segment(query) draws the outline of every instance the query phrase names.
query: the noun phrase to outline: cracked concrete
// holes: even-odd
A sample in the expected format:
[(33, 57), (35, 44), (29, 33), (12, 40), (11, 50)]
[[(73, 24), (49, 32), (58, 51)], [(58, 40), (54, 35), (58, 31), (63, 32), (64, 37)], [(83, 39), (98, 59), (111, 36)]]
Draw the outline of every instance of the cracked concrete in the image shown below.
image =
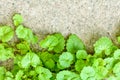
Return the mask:
[(14, 13), (21, 13), (24, 18), (24, 24), (25, 26), (30, 28), (36, 33), (41, 35), (50, 33), (59, 32), (66, 36), (67, 35), (70, 33), (74, 33), (76, 34), (83, 40), (87, 47), (87, 50), (92, 50), (92, 45), (99, 37), (103, 36), (107, 36), (111, 38), (115, 43), (116, 41), (116, 34), (120, 34), (120, 0), (0, 0), (0, 23), (3, 24), (8, 24), (12, 26), (12, 23), (11, 18)]

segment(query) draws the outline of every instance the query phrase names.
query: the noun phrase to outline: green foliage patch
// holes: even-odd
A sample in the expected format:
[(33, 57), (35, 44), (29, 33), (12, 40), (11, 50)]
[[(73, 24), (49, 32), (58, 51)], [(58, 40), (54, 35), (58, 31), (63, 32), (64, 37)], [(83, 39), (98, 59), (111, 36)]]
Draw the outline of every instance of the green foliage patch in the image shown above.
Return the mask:
[[(11, 27), (7, 25), (0, 26), (0, 62), (2, 62), (6, 61), (10, 59), (13, 59), (13, 66), (11, 70), (8, 70), (4, 65), (0, 66), (0, 80), (105, 80), (103, 79), (110, 80), (120, 80), (120, 49), (116, 46), (113, 43), (108, 37), (103, 37), (97, 40), (94, 44), (94, 55), (90, 54), (86, 51), (84, 43), (82, 41), (77, 35), (73, 34), (69, 35), (69, 36), (66, 40), (64, 37), (61, 33), (56, 33), (47, 35), (43, 40), (39, 41), (37, 36), (33, 33), (31, 29), (27, 28), (22, 24), (23, 22), (23, 18), (20, 14), (16, 14), (12, 17), (15, 30)], [(38, 45), (42, 49), (36, 50), (33, 45)], [(12, 39), (16, 38), (16, 36), (18, 41), (17, 42)], [(118, 37), (118, 42), (120, 42), (120, 37)]]

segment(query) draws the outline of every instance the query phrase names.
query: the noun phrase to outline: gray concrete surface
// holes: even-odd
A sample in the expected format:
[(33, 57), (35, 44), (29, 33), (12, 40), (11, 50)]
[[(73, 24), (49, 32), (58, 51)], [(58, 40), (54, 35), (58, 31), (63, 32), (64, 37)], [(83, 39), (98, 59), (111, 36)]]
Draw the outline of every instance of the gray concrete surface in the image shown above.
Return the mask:
[(84, 42), (86, 45), (88, 50), (92, 50), (92, 44), (101, 36), (107, 36), (111, 38), (115, 43), (116, 39), (116, 34), (120, 34), (120, 0), (0, 0), (0, 23), (12, 25), (11, 22), (11, 18), (14, 13), (20, 13), (23, 15), (24, 19), (24, 24), (26, 27), (30, 27), (34, 32), (40, 35), (56, 32), (60, 32), (64, 35), (66, 36), (67, 35), (70, 33), (74, 33), (78, 35)]

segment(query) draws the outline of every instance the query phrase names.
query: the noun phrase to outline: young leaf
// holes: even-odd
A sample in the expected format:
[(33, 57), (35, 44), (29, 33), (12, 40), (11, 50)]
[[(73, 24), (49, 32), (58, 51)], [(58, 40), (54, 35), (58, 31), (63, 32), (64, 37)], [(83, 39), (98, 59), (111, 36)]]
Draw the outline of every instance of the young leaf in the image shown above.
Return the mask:
[(66, 70), (62, 70), (64, 71), (59, 71), (61, 72), (57, 73), (56, 80), (80, 80), (80, 79), (79, 75), (73, 72)]
[(19, 26), (23, 21), (23, 17), (19, 14), (15, 14), (12, 19), (13, 19), (14, 24), (15, 26)]
[(74, 34), (73, 34), (71, 35), (70, 35), (68, 40), (67, 41), (66, 48), (68, 52), (75, 53), (79, 50), (81, 50), (85, 49), (85, 47), (81, 39), (77, 38), (79, 37)]
[(96, 42), (94, 45), (95, 55), (100, 55), (101, 57), (103, 53), (106, 55), (110, 55), (113, 50), (111, 49), (113, 49), (113, 45), (112, 41), (108, 38), (107, 37), (103, 37), (101, 38), (97, 41)]
[(24, 73), (22, 70), (19, 70), (16, 75), (15, 78), (15, 80), (22, 80), (22, 75), (23, 77)]
[(35, 67), (40, 64), (42, 64), (42, 62), (40, 60), (38, 55), (34, 53), (31, 52), (31, 63), (30, 61), (31, 65), (31, 66)]
[(85, 61), (81, 59), (80, 59), (76, 61), (75, 64), (75, 70), (79, 72), (83, 69), (83, 67), (87, 65)]
[(29, 53), (27, 53), (23, 58), (21, 61), (21, 67), (24, 68), (29, 68), (31, 60), (31, 54)]
[(66, 68), (70, 67), (70, 66), (72, 63), (74, 59), (73, 56), (70, 52), (63, 52), (59, 57), (59, 62), (62, 67)]
[(19, 25), (16, 30), (16, 34), (18, 38), (23, 38), (23, 39), (27, 36), (28, 32), (26, 29), (26, 28), (23, 27), (23, 25)]
[(53, 51), (54, 49), (54, 52), (59, 53), (64, 49), (65, 43), (64, 36), (61, 35), (63, 34), (57, 33), (53, 35), (58, 39), (58, 44), (54, 47)]
[(113, 57), (108, 57), (104, 59), (105, 65), (105, 66), (108, 70), (113, 69), (114, 65), (115, 65), (116, 61)]
[(43, 63), (45, 66), (46, 67), (50, 69), (53, 69), (55, 65), (55, 61), (53, 59), (53, 55), (47, 52), (42, 52), (44, 53), (41, 53), (40, 57), (43, 62)]
[(48, 49), (48, 51), (49, 51), (53, 50), (56, 45), (58, 44), (58, 40), (55, 36), (51, 35), (52, 36), (47, 36), (45, 39), (40, 42), (40, 47)]
[(2, 40), (2, 42), (6, 42), (10, 41), (13, 37), (14, 33), (11, 27), (9, 26), (0, 26), (0, 40)]
[(23, 58), (21, 62), (22, 69), (23, 68), (29, 68), (30, 65), (34, 67), (35, 67), (40, 64), (41, 64), (41, 62), (38, 56), (37, 54), (36, 56), (36, 54), (32, 52), (28, 52)]
[(52, 73), (49, 71), (50, 70), (43, 67), (39, 66), (35, 68), (36, 73), (39, 74), (38, 79), (41, 80), (50, 80), (51, 76), (52, 78)]
[(120, 62), (117, 63), (117, 65), (116, 63), (113, 69), (113, 73), (117, 76), (120, 76)]
[(100, 58), (96, 58), (98, 59), (95, 59), (92, 66), (95, 67), (104, 66), (105, 64), (105, 63), (104, 59)]
[[(4, 61), (10, 58), (13, 58), (14, 56), (13, 50), (10, 48), (6, 48), (5, 50), (4, 45), (2, 49), (0, 49), (0, 60), (3, 61)], [(2, 46), (2, 45), (1, 44), (1, 46)]]
[(95, 72), (96, 72), (95, 76), (97, 80), (101, 80), (105, 79), (108, 73), (108, 69), (102, 66), (99, 66), (95, 68)]
[(89, 66), (85, 67), (84, 67), (81, 72), (80, 75), (81, 79), (84, 80), (91, 80), (89, 79), (95, 76), (95, 71), (93, 67)]
[(16, 45), (16, 46), (18, 50), (21, 50), (19, 51), (22, 55), (23, 54), (27, 53), (30, 49), (30, 47), (29, 43), (25, 42), (22, 42)]
[(76, 54), (76, 58), (79, 59), (86, 59), (87, 57), (87, 52), (84, 50), (78, 50)]
[(16, 30), (16, 34), (18, 38), (22, 39), (30, 43), (36, 43), (38, 39), (37, 36), (33, 35), (32, 31), (30, 29), (26, 28), (22, 25), (19, 25)]
[(55, 62), (51, 59), (47, 60), (49, 61), (44, 62), (45, 67), (47, 67), (49, 69), (54, 69), (55, 65)]
[(120, 49), (117, 49), (114, 53), (114, 58), (120, 60)]

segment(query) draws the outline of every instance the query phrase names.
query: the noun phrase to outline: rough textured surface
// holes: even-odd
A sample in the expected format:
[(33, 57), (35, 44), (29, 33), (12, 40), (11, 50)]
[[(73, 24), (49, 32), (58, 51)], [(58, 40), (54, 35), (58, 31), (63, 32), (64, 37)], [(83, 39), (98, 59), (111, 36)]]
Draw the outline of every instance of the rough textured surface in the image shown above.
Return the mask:
[(24, 25), (33, 29), (33, 31), (37, 33), (38, 34), (46, 34), (56, 32), (61, 32), (65, 35), (67, 35), (70, 33), (74, 33), (78, 35), (84, 42), (86, 45), (88, 50), (92, 49), (92, 44), (101, 36), (108, 36), (113, 40), (115, 41), (116, 33), (120, 32), (120, 0), (0, 0), (0, 23), (12, 25), (11, 22), (11, 18), (14, 13), (20, 13), (23, 15), (24, 19)]

